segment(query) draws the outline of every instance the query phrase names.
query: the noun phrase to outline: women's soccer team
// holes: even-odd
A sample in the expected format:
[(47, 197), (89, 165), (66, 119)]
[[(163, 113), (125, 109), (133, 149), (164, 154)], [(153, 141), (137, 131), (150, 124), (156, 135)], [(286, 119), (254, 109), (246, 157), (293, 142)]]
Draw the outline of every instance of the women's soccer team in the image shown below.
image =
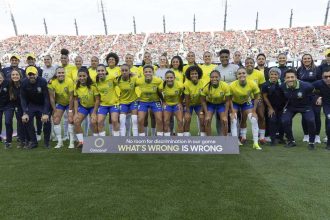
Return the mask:
[[(69, 139), (68, 148), (80, 148), (84, 143), (84, 137), (90, 133), (94, 136), (106, 136), (107, 124), (109, 124), (109, 136), (149, 136), (148, 124), (151, 124), (151, 135), (164, 136), (191, 136), (191, 127), (196, 127), (196, 133), (201, 136), (213, 136), (212, 125), (217, 124), (217, 135), (238, 137), (239, 146), (246, 144), (247, 120), (250, 122), (253, 140), (253, 148), (259, 150), (268, 141), (270, 145), (285, 144), (285, 148), (296, 146), (292, 130), (292, 119), (297, 113), (301, 113), (304, 138), (310, 150), (315, 149), (315, 143), (321, 143), (320, 133), (321, 127), (321, 106), (325, 115), (326, 149), (330, 151), (330, 50), (326, 51), (324, 62), (316, 68), (311, 54), (304, 54), (298, 69), (287, 66), (286, 54), (278, 54), (278, 66), (270, 68), (265, 66), (266, 55), (258, 54), (256, 61), (249, 57), (243, 63), (229, 63), (225, 61), (229, 51), (225, 49), (220, 52), (220, 66), (211, 63), (212, 55), (208, 50), (204, 54), (204, 64), (196, 64), (194, 51), (187, 54), (188, 65), (184, 65), (181, 56), (174, 56), (169, 62), (165, 55), (159, 56), (159, 66), (152, 64), (150, 53), (146, 52), (141, 67), (133, 66), (134, 56), (130, 54), (126, 55), (124, 64), (119, 66), (119, 56), (111, 51), (106, 57), (106, 65), (99, 63), (99, 59), (93, 55), (89, 69), (82, 65), (83, 58), (77, 55), (74, 65), (69, 64), (69, 50), (61, 49), (61, 66), (52, 65), (52, 57), (48, 55), (44, 57), (45, 66), (41, 69), (36, 67), (34, 54), (29, 56), (30, 62), (25, 70), (18, 68), (20, 56), (14, 55), (10, 58), (10, 66), (2, 69), (0, 73), (0, 114), (5, 116), (6, 137), (4, 142), (6, 148), (11, 148), (13, 131), (13, 116), (16, 115), (17, 127), (17, 146), (30, 149), (38, 146), (39, 134), (35, 130), (33, 118), (37, 120), (37, 127), (43, 126), (45, 147), (50, 147), (49, 143), (52, 133), (57, 142), (55, 148), (63, 148), (65, 140)], [(196, 117), (196, 126), (191, 126), (194, 113)], [(64, 137), (61, 122), (64, 121)], [(214, 114), (216, 122), (212, 123)]]

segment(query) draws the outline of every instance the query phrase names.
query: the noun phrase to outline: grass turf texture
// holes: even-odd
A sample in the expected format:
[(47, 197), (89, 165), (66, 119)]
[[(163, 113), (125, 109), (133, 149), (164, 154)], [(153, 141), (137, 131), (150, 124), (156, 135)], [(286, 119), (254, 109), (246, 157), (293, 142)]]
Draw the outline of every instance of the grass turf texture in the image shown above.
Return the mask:
[(0, 149), (0, 190), (0, 219), (328, 219), (330, 215), (329, 171), (330, 163), (330, 152), (324, 150), (324, 144), (317, 146), (317, 151), (307, 151), (307, 144), (300, 141), (302, 139), (300, 118), (296, 118), (295, 130), (298, 147), (291, 149), (287, 149), (280, 145), (276, 147), (263, 146), (263, 151), (253, 151), (251, 142), (242, 147), (240, 155), (111, 155), (81, 154), (78, 150), (62, 149), (44, 149), (40, 147), (33, 150), (12, 149), (8, 150)]

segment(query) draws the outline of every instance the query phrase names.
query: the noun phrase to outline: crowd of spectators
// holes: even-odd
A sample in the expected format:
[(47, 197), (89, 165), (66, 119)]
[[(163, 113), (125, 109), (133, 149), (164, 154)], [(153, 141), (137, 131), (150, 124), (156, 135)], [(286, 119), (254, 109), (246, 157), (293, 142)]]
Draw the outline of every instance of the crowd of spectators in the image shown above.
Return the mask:
[(190, 51), (196, 52), (196, 62), (202, 62), (202, 58), (204, 51), (210, 51), (213, 55), (213, 62), (218, 62), (218, 53), (221, 49), (226, 48), (233, 52), (240, 51), (243, 59), (248, 56), (255, 57), (258, 53), (262, 52), (266, 54), (268, 60), (275, 60), (277, 55), (282, 52), (287, 53), (289, 58), (294, 60), (299, 59), (306, 52), (311, 53), (314, 59), (322, 59), (324, 49), (330, 47), (330, 26), (318, 26), (314, 27), (301, 27), (274, 29), (243, 31), (194, 32), (157, 33), (125, 34), (114, 35), (68, 36), (24, 35), (13, 37), (0, 41), (0, 62), (4, 64), (8, 64), (10, 55), (14, 53), (20, 55), (24, 61), (27, 53), (34, 53), (37, 58), (37, 63), (42, 63), (42, 59), (45, 54), (50, 54), (53, 58), (54, 63), (60, 63), (60, 55), (59, 51), (63, 48), (67, 48), (70, 52), (70, 61), (71, 63), (78, 54), (82, 57), (85, 64), (89, 64), (91, 56), (98, 56), (102, 63), (106, 54), (112, 51), (118, 54), (122, 63), (127, 53), (134, 54), (136, 63), (140, 63), (143, 52), (150, 51), (153, 62), (157, 62), (160, 55), (165, 54), (169, 59), (176, 55), (181, 55), (185, 61), (185, 55)]

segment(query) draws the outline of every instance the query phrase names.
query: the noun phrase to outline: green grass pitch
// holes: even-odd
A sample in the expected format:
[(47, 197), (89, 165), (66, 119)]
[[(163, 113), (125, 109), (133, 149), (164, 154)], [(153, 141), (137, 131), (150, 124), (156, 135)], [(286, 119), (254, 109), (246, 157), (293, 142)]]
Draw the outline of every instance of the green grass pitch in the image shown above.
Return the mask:
[(306, 143), (302, 143), (300, 117), (295, 122), (295, 134), (298, 146), (292, 149), (287, 149), (280, 145), (276, 147), (263, 146), (263, 151), (253, 151), (251, 142), (242, 147), (240, 155), (110, 155), (82, 154), (77, 150), (63, 149), (44, 149), (40, 147), (33, 150), (16, 149), (15, 144), (12, 149), (6, 150), (2, 147), (0, 151), (0, 219), (282, 219), (330, 219), (330, 152), (324, 149), (324, 144), (318, 145), (316, 151), (308, 151)]

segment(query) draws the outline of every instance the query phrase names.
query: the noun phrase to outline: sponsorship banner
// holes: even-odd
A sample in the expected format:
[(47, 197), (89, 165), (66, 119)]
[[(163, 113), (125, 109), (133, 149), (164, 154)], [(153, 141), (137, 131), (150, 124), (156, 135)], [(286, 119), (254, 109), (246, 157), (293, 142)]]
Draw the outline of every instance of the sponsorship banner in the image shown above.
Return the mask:
[(207, 137), (196, 136), (184, 137), (173, 136), (169, 137), (160, 136), (150, 137), (112, 137), (107, 136), (103, 137), (88, 137), (84, 138), (84, 143), (82, 151), (84, 153), (102, 153), (125, 154), (239, 154), (238, 137), (213, 136)]

